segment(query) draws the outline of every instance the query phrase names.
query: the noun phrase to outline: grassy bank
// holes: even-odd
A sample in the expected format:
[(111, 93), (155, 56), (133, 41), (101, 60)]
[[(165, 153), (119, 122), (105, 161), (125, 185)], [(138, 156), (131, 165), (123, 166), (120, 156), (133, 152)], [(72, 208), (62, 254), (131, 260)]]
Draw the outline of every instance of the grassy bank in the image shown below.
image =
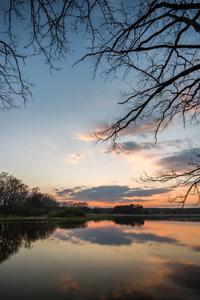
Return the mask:
[(168, 214), (162, 214), (140, 215), (136, 215), (116, 214), (89, 214), (84, 217), (77, 217), (75, 216), (71, 217), (67, 217), (51, 218), (47, 216), (34, 217), (36, 216), (26, 217), (0, 216), (0, 221), (44, 221), (48, 220), (63, 221), (95, 221), (108, 220), (112, 220), (116, 218), (117, 217), (140, 217), (149, 220), (155, 219), (156, 220), (163, 220), (167, 219), (172, 220), (185, 220), (183, 221), (195, 220), (200, 221), (200, 214), (174, 214), (176, 215)]
[(28, 217), (2, 216), (0, 217), (0, 221), (45, 221), (49, 220), (62, 221), (95, 221), (108, 220), (112, 220), (117, 216), (113, 215), (107, 215), (103, 214), (101, 215), (89, 214), (84, 217), (79, 217), (75, 216), (71, 217), (47, 217), (49, 216), (33, 217), (35, 216)]

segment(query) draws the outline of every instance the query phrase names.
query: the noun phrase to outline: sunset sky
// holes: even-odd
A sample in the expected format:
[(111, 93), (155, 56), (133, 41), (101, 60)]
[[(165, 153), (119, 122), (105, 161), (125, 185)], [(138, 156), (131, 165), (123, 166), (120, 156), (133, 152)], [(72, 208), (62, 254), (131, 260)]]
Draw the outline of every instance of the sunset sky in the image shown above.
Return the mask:
[(31, 188), (36, 186), (40, 187), (41, 191), (55, 196), (57, 200), (64, 200), (85, 201), (94, 206), (106, 206), (110, 207), (116, 204), (127, 204), (132, 203), (141, 204), (145, 207), (168, 207), (169, 203), (165, 201), (174, 193), (169, 183), (164, 185), (152, 184), (141, 184), (135, 181), (144, 170), (149, 174), (172, 169), (183, 170), (186, 166), (184, 162), (192, 157), (191, 151), (197, 149), (200, 139), (199, 128), (187, 125), (185, 131), (179, 120), (175, 121), (171, 126), (159, 134), (157, 144), (148, 128), (141, 126), (137, 128), (129, 128), (121, 134), (119, 141), (124, 152), (118, 153), (108, 153), (109, 144), (101, 143), (94, 145), (90, 136), (95, 130), (99, 130), (119, 116), (125, 107), (117, 105), (121, 98), (120, 92), (129, 90), (136, 82), (131, 82), (131, 75), (123, 81), (120, 73), (117, 79), (110, 78), (106, 80), (97, 74), (93, 81), (92, 65), (91, 61), (86, 60), (72, 67), (75, 62), (84, 54), (87, 41), (75, 36), (73, 43), (74, 52), (61, 62), (62, 70), (50, 72), (48, 66), (44, 65), (42, 56), (35, 56), (27, 60), (23, 72), (36, 87), (32, 88), (33, 98), (24, 107), (22, 102), (20, 109), (13, 109), (8, 112), (0, 112), (0, 146), (1, 150), (0, 161), (0, 172), (7, 172), (24, 181)]

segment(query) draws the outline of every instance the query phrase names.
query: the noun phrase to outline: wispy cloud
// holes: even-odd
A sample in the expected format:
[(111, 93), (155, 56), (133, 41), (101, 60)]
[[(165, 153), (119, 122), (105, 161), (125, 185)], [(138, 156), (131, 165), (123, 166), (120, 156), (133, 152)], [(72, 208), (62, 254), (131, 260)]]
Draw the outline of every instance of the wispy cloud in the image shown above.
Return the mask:
[[(77, 134), (74, 138), (77, 139), (87, 141), (95, 141), (97, 137), (104, 138), (107, 136), (107, 132), (106, 132), (109, 127), (109, 125), (105, 123), (96, 124), (91, 128), (90, 132)], [(143, 136), (148, 133), (152, 132), (153, 128), (152, 128), (146, 124), (142, 123), (144, 124), (142, 124), (135, 126), (131, 125), (124, 129), (125, 130), (120, 131), (118, 135), (121, 137), (130, 136), (142, 135)]]
[(69, 154), (64, 158), (66, 159), (64, 159), (66, 163), (74, 164), (78, 164), (81, 159), (82, 161), (85, 157), (85, 155), (78, 153), (71, 153), (73, 154)]
[(79, 159), (83, 159), (86, 157), (84, 155), (77, 153), (71, 153), (73, 154), (69, 154), (68, 157)]
[(94, 140), (94, 138), (90, 135), (92, 134), (79, 134), (75, 137), (73, 138), (81, 140), (88, 142), (90, 142)]

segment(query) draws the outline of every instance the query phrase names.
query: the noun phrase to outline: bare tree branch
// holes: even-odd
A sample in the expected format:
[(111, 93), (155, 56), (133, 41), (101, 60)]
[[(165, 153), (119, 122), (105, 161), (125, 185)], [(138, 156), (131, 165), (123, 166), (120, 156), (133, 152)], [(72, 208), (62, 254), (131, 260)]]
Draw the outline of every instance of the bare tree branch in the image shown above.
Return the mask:
[(180, 194), (173, 198), (169, 199), (170, 202), (174, 203), (178, 203), (179, 207), (183, 208), (187, 200), (191, 195), (196, 198), (196, 205), (198, 206), (200, 202), (200, 191), (199, 187), (200, 181), (200, 155), (195, 152), (194, 151), (195, 157), (197, 159), (191, 159), (191, 161), (186, 164), (186, 170), (180, 172), (174, 171), (176, 170), (171, 170), (171, 172), (162, 172), (151, 175), (149, 175), (145, 173), (144, 174), (140, 176), (139, 182), (143, 182), (141, 183), (148, 182), (160, 182), (164, 183), (169, 182), (173, 182), (172, 184), (172, 188), (176, 189), (181, 187), (185, 187), (186, 189), (185, 193)]

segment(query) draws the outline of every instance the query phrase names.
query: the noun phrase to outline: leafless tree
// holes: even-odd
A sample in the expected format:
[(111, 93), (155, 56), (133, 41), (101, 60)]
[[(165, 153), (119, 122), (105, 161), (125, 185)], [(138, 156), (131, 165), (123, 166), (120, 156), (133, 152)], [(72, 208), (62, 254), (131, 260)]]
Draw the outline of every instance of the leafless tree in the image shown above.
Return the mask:
[(31, 84), (27, 78), (23, 75), (23, 65), (28, 57), (38, 55), (43, 56), (45, 64), (49, 65), (50, 69), (59, 69), (59, 62), (66, 57), (65, 55), (71, 53), (71, 42), (68, 38), (69, 32), (76, 33), (80, 31), (91, 34), (91, 38), (94, 42), (96, 29), (93, 27), (94, 19), (96, 19), (96, 10), (98, 7), (98, 13), (101, 18), (105, 20), (109, 17), (107, 16), (112, 13), (112, 9), (105, 0), (66, 0), (62, 1), (58, 0), (7, 0), (0, 3), (0, 16), (5, 25), (1, 28), (0, 51), (0, 109), (7, 109), (20, 107), (18, 106), (19, 98), (22, 98), (24, 105), (31, 95)]

